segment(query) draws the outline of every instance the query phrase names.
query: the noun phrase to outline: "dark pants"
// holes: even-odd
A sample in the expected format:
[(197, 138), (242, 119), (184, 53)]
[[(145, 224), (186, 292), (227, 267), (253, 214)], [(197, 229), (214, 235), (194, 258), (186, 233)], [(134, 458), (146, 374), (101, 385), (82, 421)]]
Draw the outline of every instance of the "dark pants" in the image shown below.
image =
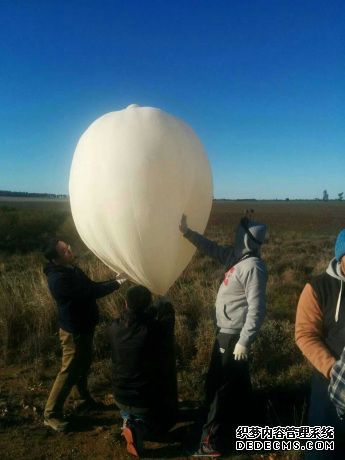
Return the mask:
[(335, 435), (335, 451), (325, 450), (317, 451), (319, 450), (307, 451), (306, 453), (305, 460), (336, 460), (345, 459), (345, 421), (340, 419), (337, 414), (335, 407), (329, 398), (327, 384), (324, 383), (322, 378), (314, 371), (312, 382), (312, 389), (310, 402), (309, 417), (308, 422), (309, 426), (330, 426), (334, 427)]
[(203, 428), (201, 442), (211, 444), (213, 447), (218, 445), (223, 438), (228, 439), (235, 439), (235, 434), (237, 426), (242, 425), (250, 425), (249, 417), (252, 393), (248, 362), (246, 361), (235, 361), (233, 353), (235, 346), (239, 339), (239, 335), (230, 335), (219, 332), (216, 337), (206, 381), (206, 397), (207, 405), (209, 409), (206, 423)]
[(69, 333), (60, 329), (60, 339), (63, 353), (62, 358), (62, 366), (61, 370), (57, 376), (46, 405), (45, 410), (45, 418), (61, 416), (63, 412), (63, 407), (66, 400), (70, 393), (76, 405), (80, 405), (91, 398), (87, 386), (87, 380), (92, 360), (92, 355), (93, 333), (83, 334), (77, 334)]

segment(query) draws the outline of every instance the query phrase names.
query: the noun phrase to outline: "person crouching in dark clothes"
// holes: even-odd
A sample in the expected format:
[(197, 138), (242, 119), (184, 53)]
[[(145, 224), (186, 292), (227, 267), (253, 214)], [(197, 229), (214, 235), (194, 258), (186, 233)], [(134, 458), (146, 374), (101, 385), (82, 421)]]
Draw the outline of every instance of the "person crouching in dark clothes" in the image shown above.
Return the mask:
[(165, 399), (162, 393), (166, 387), (166, 374), (163, 370), (165, 342), (167, 338), (173, 335), (175, 319), (174, 309), (168, 297), (159, 299), (154, 307), (150, 307), (151, 303), (151, 293), (145, 286), (134, 286), (128, 290), (126, 297), (126, 312), (124, 316), (114, 320), (109, 326), (108, 333), (111, 346), (112, 360), (112, 383), (115, 402), (120, 409), (123, 420), (123, 430), (122, 434), (126, 439), (128, 452), (137, 456), (142, 453), (144, 435), (155, 428), (159, 404)]
[(57, 239), (53, 239), (43, 246), (42, 251), (45, 257), (50, 262), (44, 266), (44, 273), (47, 277), (49, 289), (57, 305), (60, 328), (59, 335), (62, 348), (62, 368), (57, 376), (45, 407), (44, 416), (44, 424), (57, 431), (65, 431), (68, 427), (68, 423), (63, 416), (63, 405), (71, 392), (76, 411), (80, 413), (86, 410), (98, 409), (100, 404), (95, 401), (90, 394), (87, 387), (87, 380), (92, 360), (92, 350), (94, 330), (99, 320), (99, 313), (96, 299), (107, 295), (118, 289), (124, 280), (123, 274), (118, 275), (119, 281), (113, 280), (105, 282), (94, 282), (78, 267), (72, 263), (74, 259), (74, 255), (69, 245)]

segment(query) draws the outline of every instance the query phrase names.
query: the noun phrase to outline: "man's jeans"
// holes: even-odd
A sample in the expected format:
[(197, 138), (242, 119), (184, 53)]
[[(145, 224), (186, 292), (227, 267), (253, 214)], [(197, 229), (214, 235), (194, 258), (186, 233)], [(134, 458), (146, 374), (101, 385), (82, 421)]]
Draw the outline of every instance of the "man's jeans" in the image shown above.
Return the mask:
[(148, 432), (152, 427), (153, 423), (151, 417), (145, 413), (139, 413), (141, 414), (135, 413), (136, 414), (125, 412), (127, 411), (121, 410), (120, 411), (121, 415), (124, 420), (127, 420), (135, 425), (138, 425), (138, 422), (142, 422), (144, 424)]
[(151, 410), (148, 408), (140, 408), (124, 405), (115, 400), (115, 403), (118, 407), (120, 409), (120, 413), (123, 419), (127, 420), (136, 425), (141, 421), (147, 428), (147, 430), (153, 428), (153, 422)]
[(44, 414), (46, 418), (53, 417), (60, 417), (63, 412), (63, 406), (70, 392), (76, 405), (77, 406), (92, 398), (87, 388), (87, 379), (92, 360), (92, 355), (93, 333), (83, 333), (79, 334), (75, 333), (69, 333), (60, 329), (59, 334), (63, 352), (62, 359), (62, 366), (61, 370), (57, 376), (46, 405)]

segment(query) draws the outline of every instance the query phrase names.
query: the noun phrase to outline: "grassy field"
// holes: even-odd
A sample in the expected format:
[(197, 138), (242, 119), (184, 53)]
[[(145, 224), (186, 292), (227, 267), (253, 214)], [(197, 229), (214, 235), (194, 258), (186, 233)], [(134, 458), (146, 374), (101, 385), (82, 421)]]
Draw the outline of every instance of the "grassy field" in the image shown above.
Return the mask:
[[(0, 199), (0, 355), (2, 363), (0, 374), (0, 436), (5, 442), (9, 458), (48, 458), (99, 459), (126, 458), (125, 448), (119, 437), (119, 415), (115, 408), (109, 411), (109, 416), (85, 422), (88, 429), (67, 436), (51, 433), (42, 426), (42, 411), (57, 369), (61, 355), (57, 332), (58, 328), (56, 308), (48, 290), (46, 280), (42, 272), (44, 260), (38, 249), (47, 238), (57, 236), (73, 247), (78, 256), (76, 262), (93, 280), (105, 280), (114, 277), (114, 273), (100, 262), (82, 243), (75, 229), (67, 200)], [(221, 244), (227, 244), (231, 233), (242, 216), (244, 208), (255, 208), (253, 218), (269, 225), (266, 242), (261, 251), (269, 272), (267, 295), (267, 314), (264, 325), (251, 351), (250, 363), (258, 417), (261, 425), (305, 425), (311, 368), (294, 344), (294, 320), (298, 299), (305, 282), (324, 271), (333, 255), (335, 236), (345, 225), (345, 202), (225, 202), (215, 201), (205, 235)], [(192, 423), (202, 415), (203, 386), (215, 333), (211, 317), (217, 291), (224, 272), (223, 267), (198, 252), (168, 293), (175, 305), (177, 314), (176, 339), (181, 417), (186, 419), (179, 424), (172, 440), (148, 445), (155, 448), (147, 454), (155, 458), (185, 458), (180, 442), (193, 435)], [(95, 337), (95, 361), (90, 379), (91, 389), (99, 399), (106, 400), (111, 392), (110, 383), (109, 348), (105, 335), (105, 328), (110, 319), (120, 314), (124, 307), (124, 289), (100, 300), (101, 318)], [(280, 454), (275, 458), (303, 458), (299, 452)], [(269, 458), (260, 453), (235, 458)]]

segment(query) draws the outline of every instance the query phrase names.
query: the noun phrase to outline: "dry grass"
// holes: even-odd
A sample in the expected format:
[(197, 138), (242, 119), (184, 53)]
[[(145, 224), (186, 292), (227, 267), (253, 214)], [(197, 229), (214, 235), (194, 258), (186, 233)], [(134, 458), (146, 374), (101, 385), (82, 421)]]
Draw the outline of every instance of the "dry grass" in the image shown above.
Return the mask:
[[(305, 283), (312, 277), (324, 271), (333, 255), (335, 236), (344, 225), (341, 210), (345, 209), (343, 203), (277, 203), (267, 202), (253, 203), (215, 202), (207, 230), (206, 235), (222, 244), (227, 244), (229, 236), (242, 214), (242, 207), (254, 206), (256, 212), (255, 218), (267, 222), (269, 231), (262, 253), (270, 274), (267, 292), (267, 317), (259, 337), (252, 347), (252, 370), (254, 388), (266, 389), (300, 385), (309, 379), (310, 368), (294, 343), (294, 318), (299, 295)], [(47, 287), (46, 279), (42, 272), (43, 259), (37, 250), (24, 254), (2, 253), (0, 265), (0, 352), (3, 363), (24, 362), (43, 362), (54, 361), (60, 352), (56, 307)], [(203, 377), (207, 369), (214, 336), (212, 317), (213, 306), (223, 273), (223, 268), (205, 256), (198, 253), (168, 293), (176, 308), (176, 340), (180, 387), (191, 398), (201, 397), (203, 390)], [(80, 256), (78, 263), (91, 278), (98, 280), (113, 278), (115, 274), (86, 249), (77, 234), (72, 220), (69, 216), (56, 232), (58, 236), (73, 244)], [(124, 310), (124, 289), (112, 295), (100, 300), (101, 320), (95, 338), (95, 352), (98, 359), (110, 357), (105, 330), (108, 322)], [(35, 209), (35, 218), (40, 210)]]

